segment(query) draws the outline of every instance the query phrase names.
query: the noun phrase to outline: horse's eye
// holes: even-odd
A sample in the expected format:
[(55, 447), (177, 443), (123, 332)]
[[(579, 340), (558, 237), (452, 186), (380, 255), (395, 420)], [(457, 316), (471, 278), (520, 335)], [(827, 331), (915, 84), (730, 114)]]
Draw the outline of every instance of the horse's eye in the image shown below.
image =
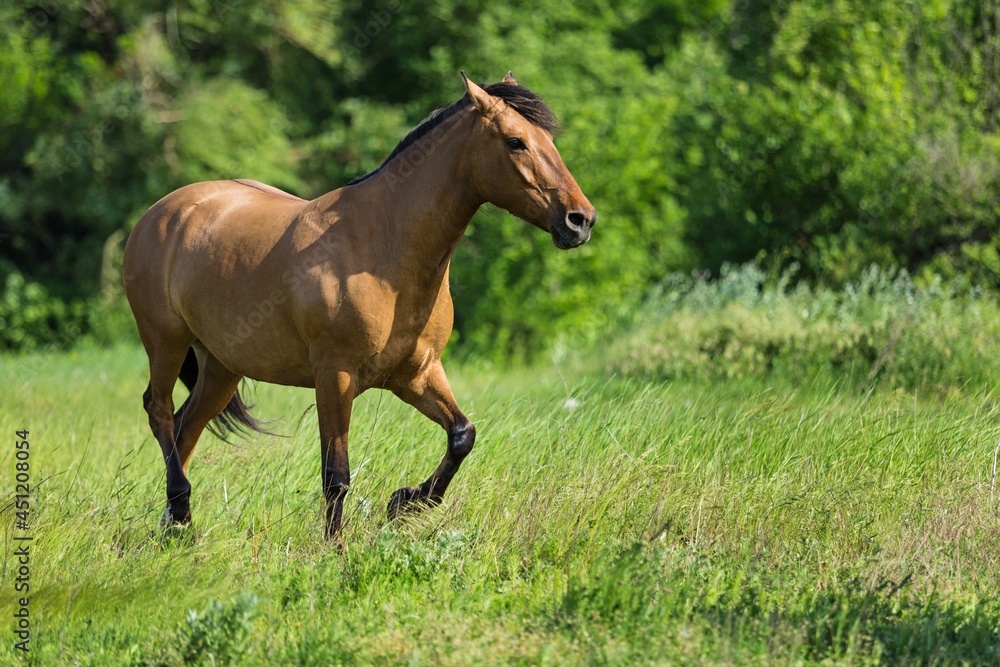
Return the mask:
[(525, 150), (526, 146), (524, 142), (519, 138), (513, 137), (506, 140), (507, 145), (514, 150)]

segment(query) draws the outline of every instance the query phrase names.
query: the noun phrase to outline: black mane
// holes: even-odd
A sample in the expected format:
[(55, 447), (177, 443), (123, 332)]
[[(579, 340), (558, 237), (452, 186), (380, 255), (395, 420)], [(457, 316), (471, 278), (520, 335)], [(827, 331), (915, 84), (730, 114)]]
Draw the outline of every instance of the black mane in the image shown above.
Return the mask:
[[(555, 115), (536, 93), (522, 86), (512, 83), (500, 82), (488, 85), (480, 84), (483, 89), (491, 95), (499, 98), (523, 116), (526, 120), (553, 135), (558, 131), (559, 125)], [(443, 122), (460, 111), (469, 107), (473, 103), (467, 92), (462, 98), (448, 106), (434, 111), (403, 138), (379, 167), (351, 181), (350, 186), (364, 181), (378, 173), (399, 154), (429, 133)]]

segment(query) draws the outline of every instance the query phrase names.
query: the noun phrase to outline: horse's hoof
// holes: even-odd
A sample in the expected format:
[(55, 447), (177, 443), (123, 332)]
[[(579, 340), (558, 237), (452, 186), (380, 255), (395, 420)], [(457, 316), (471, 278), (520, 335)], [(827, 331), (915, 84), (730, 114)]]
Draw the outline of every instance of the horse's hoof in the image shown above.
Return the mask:
[(341, 535), (338, 533), (334, 535), (327, 535), (327, 540), (330, 545), (339, 555), (347, 555), (347, 546)]
[(393, 493), (388, 503), (387, 509), (387, 513), (389, 520), (395, 520), (404, 514), (414, 512), (422, 508), (423, 504), (420, 500), (420, 490), (413, 487), (403, 487)]
[(174, 514), (172, 508), (168, 506), (164, 511), (160, 520), (160, 527), (164, 529), (171, 528), (186, 528), (191, 522), (191, 514), (189, 510), (179, 516)]
[(424, 496), (419, 488), (405, 487), (398, 490), (391, 496), (387, 509), (388, 519), (394, 520), (406, 514), (412, 514), (439, 505), (442, 500), (441, 496)]

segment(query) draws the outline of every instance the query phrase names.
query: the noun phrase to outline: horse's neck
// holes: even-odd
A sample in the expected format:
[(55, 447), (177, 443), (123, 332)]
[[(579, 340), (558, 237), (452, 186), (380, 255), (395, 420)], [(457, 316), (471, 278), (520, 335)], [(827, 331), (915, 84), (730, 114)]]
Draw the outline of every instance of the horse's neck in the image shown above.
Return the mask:
[(371, 239), (384, 249), (386, 263), (397, 268), (401, 276), (414, 282), (442, 277), (447, 268), (450, 258), (475, 212), (483, 202), (463, 165), (467, 157), (464, 153), (469, 133), (462, 130), (470, 118), (459, 113), (397, 156), (369, 179), (352, 187), (365, 189), (359, 193), (367, 203), (366, 224), (378, 226), (379, 234)]

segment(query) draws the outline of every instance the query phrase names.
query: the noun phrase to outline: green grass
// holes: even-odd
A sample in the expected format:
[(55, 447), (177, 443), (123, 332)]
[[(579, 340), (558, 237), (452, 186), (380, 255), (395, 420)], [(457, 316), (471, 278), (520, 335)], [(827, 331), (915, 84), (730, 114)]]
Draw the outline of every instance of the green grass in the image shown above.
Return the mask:
[[(371, 391), (355, 403), (351, 448), (353, 486), (345, 508), (347, 553), (338, 553), (322, 539), (317, 425), (310, 392), (260, 384), (255, 391), (258, 412), (286, 437), (258, 436), (230, 445), (205, 435), (192, 462), (194, 526), (166, 535), (156, 527), (163, 507), (164, 469), (140, 404), (147, 376), (142, 351), (125, 349), (0, 358), (0, 430), (8, 444), (0, 450), (2, 571), (0, 664), (68, 665), (595, 664), (779, 665), (784, 664), (1000, 664), (1000, 516), (990, 498), (991, 464), (1000, 436), (1000, 404), (990, 390), (923, 393), (887, 388), (867, 393), (821, 380), (794, 382), (790, 377), (657, 383), (566, 371), (456, 368), (451, 377), (459, 402), (476, 423), (480, 438), (442, 506), (403, 522), (387, 524), (383, 508), (394, 488), (424, 480), (444, 453), (444, 433), (390, 395)], [(26, 659), (13, 651), (13, 506), (14, 431), (30, 428), (33, 478), (31, 586), (32, 649)]]
[(729, 381), (750, 378), (820, 376), (862, 389), (877, 386), (919, 391), (1000, 391), (1000, 300), (997, 293), (970, 287), (958, 281), (915, 283), (907, 273), (871, 267), (856, 279), (835, 289), (791, 283), (791, 273), (775, 279), (754, 264), (724, 267), (718, 279), (710, 282), (702, 277), (668, 276), (646, 299), (643, 307), (631, 311), (608, 344), (603, 359), (607, 371), (658, 380), (710, 377)]

